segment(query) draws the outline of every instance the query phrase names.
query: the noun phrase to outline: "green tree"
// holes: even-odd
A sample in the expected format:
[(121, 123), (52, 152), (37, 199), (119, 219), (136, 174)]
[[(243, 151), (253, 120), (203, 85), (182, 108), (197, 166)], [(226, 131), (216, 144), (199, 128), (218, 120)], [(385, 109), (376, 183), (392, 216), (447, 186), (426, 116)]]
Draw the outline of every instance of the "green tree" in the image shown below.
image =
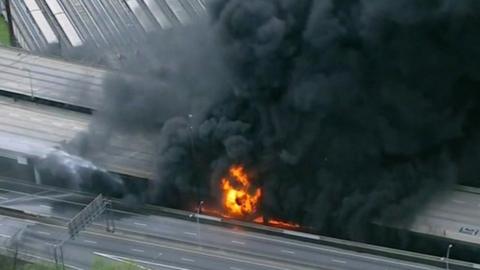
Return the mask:
[(2, 45), (7, 46), (9, 43), (9, 36), (8, 27), (3, 16), (0, 16), (0, 45)]

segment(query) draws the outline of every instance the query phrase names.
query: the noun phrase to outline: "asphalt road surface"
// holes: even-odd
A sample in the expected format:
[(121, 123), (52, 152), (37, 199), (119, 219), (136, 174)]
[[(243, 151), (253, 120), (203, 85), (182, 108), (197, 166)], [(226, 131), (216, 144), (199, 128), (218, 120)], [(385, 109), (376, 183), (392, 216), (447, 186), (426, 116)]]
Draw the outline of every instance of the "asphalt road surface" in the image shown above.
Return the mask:
[[(152, 269), (206, 269), (210, 270), (221, 269), (239, 270), (260, 269), (421, 269), (437, 269), (432, 267), (383, 257), (360, 253), (273, 236), (198, 223), (194, 218), (190, 221), (161, 216), (151, 216), (119, 211), (114, 211), (114, 217), (118, 233), (112, 234), (96, 229), (90, 229), (84, 232), (77, 239), (67, 241), (64, 247), (65, 262), (69, 265), (86, 270), (95, 257), (103, 257), (114, 260), (129, 260)], [(0, 180), (0, 205), (25, 211), (67, 220), (75, 215), (89, 199), (80, 194), (69, 193), (55, 189), (18, 182)], [(0, 223), (0, 237), (11, 238), (21, 227), (15, 221), (26, 227), (22, 234), (20, 251), (48, 259), (53, 259), (53, 244), (66, 237), (66, 230), (64, 226), (56, 226), (26, 222), (4, 217)], [(100, 217), (94, 227), (99, 228), (103, 223)]]
[(470, 188), (451, 191), (436, 198), (427, 204), (421, 212), (417, 216), (411, 228), (413, 230), (421, 233), (444, 237), (476, 244), (480, 244), (480, 194), (478, 189)]
[[(90, 115), (25, 101), (15, 101), (10, 98), (0, 96), (0, 149), (28, 156), (43, 156), (51, 152), (53, 147), (58, 146), (65, 142), (70, 141), (81, 132), (86, 131), (91, 119)], [(153, 171), (153, 161), (150, 141), (144, 139), (139, 136), (114, 135), (105, 147), (104, 151), (94, 154), (91, 158), (96, 164), (113, 172), (144, 178), (150, 178)]]
[(36, 56), (23, 51), (5, 48), (0, 48), (0, 85), (0, 90), (21, 94), (78, 106), (94, 109), (99, 107), (103, 98), (102, 91), (102, 84), (103, 78), (107, 75), (107, 71), (100, 69), (76, 64), (51, 58)]

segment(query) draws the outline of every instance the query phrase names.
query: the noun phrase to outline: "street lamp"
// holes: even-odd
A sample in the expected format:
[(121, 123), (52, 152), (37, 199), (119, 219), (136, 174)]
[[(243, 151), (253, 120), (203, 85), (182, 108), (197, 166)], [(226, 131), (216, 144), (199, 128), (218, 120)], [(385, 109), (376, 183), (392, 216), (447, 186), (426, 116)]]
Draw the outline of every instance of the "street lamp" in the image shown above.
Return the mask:
[(197, 227), (199, 223), (199, 216), (201, 212), (201, 208), (204, 203), (204, 201), (200, 201), (197, 209), (197, 213), (196, 218), (197, 216)]
[(188, 129), (190, 141), (191, 147), (192, 157), (194, 153), (194, 149), (193, 134), (193, 127), (192, 122), (194, 115), (190, 113), (189, 115), (188, 113)]
[(446, 260), (445, 258), (446, 266), (446, 270), (447, 270), (451, 269), (449, 267), (449, 261), (450, 251), (453, 246), (452, 244), (449, 244), (446, 252)]
[(196, 224), (197, 230), (197, 245), (200, 246), (200, 232), (199, 221), (199, 217), (201, 210), (201, 208), (204, 203), (203, 199), (202, 201), (199, 202), (196, 215), (196, 219), (197, 225)]

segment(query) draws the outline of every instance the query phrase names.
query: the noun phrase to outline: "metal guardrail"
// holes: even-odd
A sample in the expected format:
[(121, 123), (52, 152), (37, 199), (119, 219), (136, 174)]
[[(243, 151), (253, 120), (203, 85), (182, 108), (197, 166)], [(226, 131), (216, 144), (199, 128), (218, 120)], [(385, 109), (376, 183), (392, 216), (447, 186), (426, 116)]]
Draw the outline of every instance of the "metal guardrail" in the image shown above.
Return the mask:
[[(248, 230), (296, 239), (330, 246), (353, 251), (377, 255), (435, 266), (443, 267), (445, 263), (440, 257), (422, 254), (367, 244), (307, 233), (270, 227), (264, 225), (233, 220), (201, 214), (198, 215), (194, 214), (195, 219), (197, 217), (204, 223), (228, 227), (235, 226), (240, 226)], [(180, 218), (187, 220), (191, 220), (192, 212), (151, 205), (146, 205), (140, 209), (141, 212), (156, 215), (165, 215)], [(52, 218), (31, 214), (12, 209), (5, 209), (0, 207), (0, 214), (13, 215), (19, 217), (23, 215), (30, 219), (52, 224)], [(460, 270), (469, 269), (480, 269), (480, 265), (478, 264), (450, 259), (449, 261), (451, 269), (456, 269)], [(125, 205), (119, 200), (111, 200), (116, 210), (132, 211), (131, 207)], [(89, 193), (80, 193), (85, 196), (89, 196)], [(56, 187), (52, 189), (67, 191)], [(160, 237), (156, 235), (147, 235), (150, 237)], [(139, 235), (145, 236), (145, 233), (140, 232)], [(124, 230), (116, 228), (120, 231)], [(128, 231), (130, 234), (134, 232)], [(133, 210), (138, 212), (138, 209)]]
[[(245, 229), (287, 237), (299, 240), (308, 240), (309, 242), (326, 245), (342, 249), (382, 256), (390, 258), (425, 264), (438, 267), (444, 267), (445, 261), (440, 257), (401, 250), (385, 247), (356, 242), (319, 235), (289, 230), (235, 220), (226, 219), (204, 215), (197, 216), (205, 223), (214, 224), (224, 226), (240, 226)], [(191, 212), (150, 205), (146, 205), (145, 208), (151, 211), (166, 213), (173, 215), (181, 216), (186, 219), (191, 215)], [(449, 259), (450, 269), (464, 270), (471, 269), (480, 269), (480, 264)]]

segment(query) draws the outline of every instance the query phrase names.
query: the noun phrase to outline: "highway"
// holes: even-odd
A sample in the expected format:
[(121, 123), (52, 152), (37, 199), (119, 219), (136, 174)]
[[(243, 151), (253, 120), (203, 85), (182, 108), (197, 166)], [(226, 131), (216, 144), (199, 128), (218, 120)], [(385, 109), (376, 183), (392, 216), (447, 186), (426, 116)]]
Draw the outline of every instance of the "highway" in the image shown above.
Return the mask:
[[(79, 132), (86, 130), (91, 116), (89, 115), (25, 101), (17, 101), (4, 97), (0, 97), (0, 155), (15, 157), (24, 155), (40, 157), (46, 155), (55, 147), (71, 139)], [(480, 244), (480, 206), (480, 192), (473, 192), (457, 190), (440, 197), (435, 201), (429, 204), (418, 216), (411, 229), (417, 232), (476, 244)], [(154, 171), (152, 154), (148, 142), (141, 138), (125, 138), (119, 137), (114, 139), (110, 145), (106, 146), (105, 151), (96, 156), (91, 157), (94, 162), (110, 171), (151, 180)]]
[(443, 237), (465, 242), (472, 243), (478, 245), (480, 244), (480, 189), (462, 187), (458, 187), (456, 190), (450, 191), (434, 199), (425, 206), (417, 216), (411, 227), (412, 230), (420, 233)]
[[(280, 237), (198, 223), (194, 219), (184, 220), (163, 216), (146, 215), (115, 210), (114, 216), (118, 233), (110, 234), (99, 230), (103, 224), (101, 218), (77, 239), (68, 241), (64, 249), (66, 263), (80, 269), (86, 269), (96, 255), (120, 260), (127, 258), (153, 269), (229, 269), (233, 270), (244, 269), (399, 269), (436, 269), (428, 266), (361, 253), (354, 252)], [(82, 194), (74, 193), (5, 179), (0, 181), (0, 205), (67, 221), (91, 199)], [(52, 243), (66, 236), (65, 227), (19, 221), (29, 228), (23, 233), (21, 251), (40, 257), (52, 258)], [(14, 228), (23, 228), (17, 225), (9, 226), (13, 219), (4, 217), (0, 223), (0, 236), (11, 237), (15, 232)]]
[[(0, 96), (0, 156), (4, 152), (15, 153), (19, 155), (34, 156), (41, 157), (51, 152), (53, 148), (71, 140), (80, 132), (87, 130), (92, 115), (81, 113), (20, 100), (15, 101), (10, 98)], [(153, 173), (153, 167), (152, 148), (146, 138), (129, 137), (114, 135), (102, 151), (89, 157), (93, 161), (99, 165), (113, 172), (149, 179)]]
[(0, 86), (0, 90), (44, 99), (82, 107), (90, 109), (98, 108), (102, 103), (103, 96), (102, 91), (102, 85), (104, 77), (108, 75), (108, 71), (84, 65), (81, 65), (52, 58), (38, 56), (27, 52), (15, 49), (0, 47)]

